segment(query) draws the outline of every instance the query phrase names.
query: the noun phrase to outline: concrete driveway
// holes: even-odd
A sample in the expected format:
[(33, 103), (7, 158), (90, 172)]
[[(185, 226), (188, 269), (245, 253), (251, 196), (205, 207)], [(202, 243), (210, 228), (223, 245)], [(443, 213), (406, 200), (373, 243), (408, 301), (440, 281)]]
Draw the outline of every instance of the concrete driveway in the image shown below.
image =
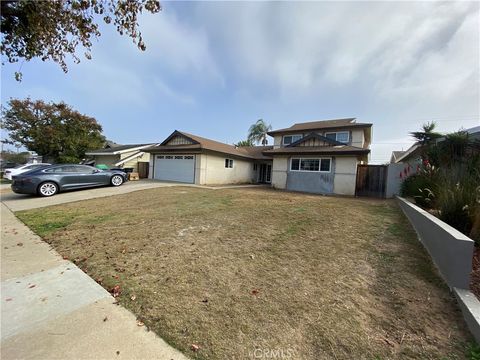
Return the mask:
[(61, 204), (65, 203), (110, 196), (128, 193), (135, 191), (161, 187), (185, 185), (185, 184), (161, 182), (151, 180), (130, 181), (119, 187), (104, 187), (85, 190), (78, 190), (61, 193), (49, 198), (45, 198), (29, 195), (16, 194), (9, 190), (9, 186), (5, 186), (1, 188), (0, 196), (1, 202), (13, 212)]

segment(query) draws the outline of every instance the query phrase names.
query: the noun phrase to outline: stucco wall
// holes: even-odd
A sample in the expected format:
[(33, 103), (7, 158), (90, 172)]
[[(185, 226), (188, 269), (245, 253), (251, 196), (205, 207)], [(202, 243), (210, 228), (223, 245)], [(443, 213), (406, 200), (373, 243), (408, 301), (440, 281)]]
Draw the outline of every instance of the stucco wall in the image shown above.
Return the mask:
[(108, 166), (109, 167), (114, 167), (114, 164), (120, 160), (120, 155), (97, 155), (95, 156), (94, 157), (96, 166), (97, 165), (104, 164)]
[(287, 179), (288, 157), (276, 157), (273, 159), (272, 172), (272, 187), (280, 189), (286, 189)]
[[(219, 184), (248, 183), (253, 182), (254, 177), (253, 166), (253, 161), (244, 160), (220, 155), (221, 156), (210, 154), (202, 154), (200, 168), (200, 185), (204, 180), (204, 184), (212, 185)], [(233, 168), (225, 168), (225, 159), (228, 158), (233, 159)], [(204, 174), (201, 174), (203, 170)]]
[(282, 135), (276, 135), (274, 138), (274, 148), (278, 148), (281, 147), (282, 139)]
[(356, 171), (358, 162), (357, 157), (353, 156), (347, 157), (335, 157), (335, 165), (334, 188), (333, 193), (341, 195), (355, 195)]
[(474, 241), (434, 216), (415, 205), (402, 198), (397, 197), (401, 208), (410, 221), (417, 233), (421, 242), (427, 250), (440, 273), (444, 279), (451, 288), (456, 287), (464, 289), (468, 289), (470, 280), (470, 274), (472, 270), (472, 264)]
[(354, 146), (358, 147), (363, 148), (365, 143), (364, 130), (362, 129), (354, 129), (352, 130), (351, 131), (351, 145)]

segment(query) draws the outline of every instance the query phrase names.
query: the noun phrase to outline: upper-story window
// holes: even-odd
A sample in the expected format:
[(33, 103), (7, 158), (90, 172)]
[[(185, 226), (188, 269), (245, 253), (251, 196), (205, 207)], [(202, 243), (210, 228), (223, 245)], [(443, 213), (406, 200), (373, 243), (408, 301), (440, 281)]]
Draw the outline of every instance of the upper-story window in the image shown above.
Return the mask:
[(347, 131), (343, 132), (327, 132), (325, 135), (327, 138), (338, 141), (338, 142), (347, 143), (349, 142), (349, 132)]
[(288, 145), (293, 143), (301, 139), (302, 139), (303, 135), (299, 134), (295, 135), (287, 135), (283, 136), (283, 145)]

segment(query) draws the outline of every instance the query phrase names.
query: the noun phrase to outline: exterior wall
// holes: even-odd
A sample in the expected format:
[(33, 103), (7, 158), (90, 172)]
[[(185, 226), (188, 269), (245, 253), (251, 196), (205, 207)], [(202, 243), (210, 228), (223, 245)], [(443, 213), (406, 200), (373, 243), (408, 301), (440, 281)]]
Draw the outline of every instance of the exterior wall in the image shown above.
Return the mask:
[(165, 145), (181, 145), (192, 144), (192, 142), (188, 139), (182, 136), (175, 136)]
[(111, 168), (115, 166), (114, 164), (120, 160), (120, 155), (94, 155), (95, 165), (104, 164)]
[(386, 198), (391, 198), (395, 196), (400, 194), (400, 187), (403, 179), (400, 175), (404, 169), (404, 165), (401, 163), (392, 163), (388, 165), (387, 176), (386, 189), (385, 194)]
[(285, 189), (287, 185), (287, 177), (288, 161), (288, 157), (276, 157), (273, 159), (272, 174), (272, 187), (280, 189)]
[(457, 287), (463, 289), (468, 289), (470, 281), (470, 274), (472, 270), (472, 263), (474, 244), (473, 240), (429, 213), (398, 196), (398, 200), (401, 208), (416, 231), (421, 242), (428, 252), (441, 275), (451, 288)]
[[(364, 148), (366, 145), (365, 140), (364, 129), (362, 128), (359, 129), (356, 128), (352, 129), (331, 129), (315, 131), (318, 135), (324, 136), (328, 133), (333, 132), (349, 132), (349, 141), (348, 145)], [(283, 135), (279, 134), (280, 135), (275, 135), (274, 140), (274, 148), (278, 148), (283, 147)], [(297, 133), (285, 134), (288, 135), (294, 135), (301, 134), (305, 137), (314, 131), (301, 131)], [(325, 144), (316, 142), (318, 143), (306, 144), (303, 146), (325, 146)]]
[[(254, 181), (253, 161), (242, 160), (224, 155), (202, 154), (199, 166), (199, 183), (212, 185), (219, 184), (250, 183)], [(233, 159), (233, 168), (225, 168), (225, 158)]]
[[(138, 162), (140, 161), (145, 162), (149, 162), (150, 158), (150, 154), (148, 153), (143, 153), (143, 155), (139, 157), (130, 160), (123, 164), (122, 168), (131, 168), (135, 169), (132, 171), (137, 172), (138, 170)], [(120, 160), (128, 157), (138, 152), (138, 149), (137, 151), (129, 152), (124, 153), (120, 154)]]
[(274, 146), (273, 144), (274, 149), (276, 148), (280, 148), (282, 145), (282, 135), (276, 135), (274, 138)]
[(333, 193), (341, 195), (355, 195), (356, 174), (358, 161), (357, 157), (353, 156), (346, 156), (344, 157), (335, 157), (335, 161), (334, 188)]
[(351, 140), (351, 146), (355, 146), (357, 147), (364, 148), (365, 144), (364, 130), (362, 129), (353, 129), (350, 133), (351, 137), (350, 142)]

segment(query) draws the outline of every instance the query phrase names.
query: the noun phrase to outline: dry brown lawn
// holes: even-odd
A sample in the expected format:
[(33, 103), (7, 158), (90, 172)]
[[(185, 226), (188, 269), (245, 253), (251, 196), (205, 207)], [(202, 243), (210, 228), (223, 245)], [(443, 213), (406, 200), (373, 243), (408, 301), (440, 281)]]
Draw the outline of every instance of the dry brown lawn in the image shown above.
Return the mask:
[[(155, 189), (18, 213), (19, 217), (63, 255), (71, 259), (106, 288), (121, 287), (120, 303), (132, 311), (149, 328), (189, 356), (207, 359), (276, 358), (304, 359), (461, 359), (465, 357), (465, 346), (470, 339), (460, 314), (447, 288), (437, 275), (428, 256), (418, 242), (414, 232), (394, 201), (385, 201), (317, 196), (251, 188), (222, 190), (177, 187)], [(194, 352), (191, 344), (199, 345), (199, 350)]]

